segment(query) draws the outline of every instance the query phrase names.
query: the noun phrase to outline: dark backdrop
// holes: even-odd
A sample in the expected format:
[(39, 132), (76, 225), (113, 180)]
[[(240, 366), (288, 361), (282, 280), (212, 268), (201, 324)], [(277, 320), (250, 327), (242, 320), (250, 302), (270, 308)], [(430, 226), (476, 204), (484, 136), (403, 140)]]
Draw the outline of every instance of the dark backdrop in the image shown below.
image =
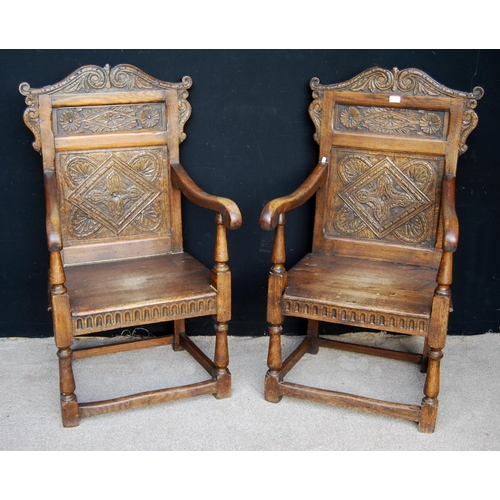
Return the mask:
[[(41, 158), (31, 147), (32, 135), (23, 122), (24, 99), (18, 92), (19, 83), (27, 81), (34, 88), (58, 82), (80, 66), (129, 63), (162, 80), (177, 81), (187, 74), (195, 81), (189, 95), (193, 114), (184, 128), (188, 138), (181, 146), (181, 162), (192, 177), (205, 191), (234, 199), (243, 213), (243, 227), (228, 233), (233, 281), (233, 319), (229, 328), (232, 335), (264, 335), (266, 330), (265, 312), (267, 275), (273, 234), (260, 229), (258, 222), (261, 209), (268, 200), (294, 191), (317, 162), (317, 146), (313, 139), (314, 127), (308, 115), (308, 106), (311, 101), (310, 79), (318, 76), (323, 84), (345, 81), (374, 65), (390, 68), (417, 67), (448, 87), (469, 92), (476, 84), (485, 88), (485, 97), (478, 102), (479, 125), (468, 139), (469, 150), (460, 158), (457, 179), (457, 209), (461, 225), (460, 243), (455, 258), (454, 286), (454, 311), (450, 319), (450, 334), (473, 334), (500, 330), (499, 260), (497, 256), (500, 239), (499, 209), (500, 177), (497, 153), (500, 77), (500, 52), (493, 50), (2, 50), (0, 56), (1, 215), (1, 295), (0, 336), (48, 336), (52, 334), (50, 317), (47, 311), (46, 283), (48, 264), (44, 224), (45, 211)], [(186, 202), (184, 225), (185, 249), (210, 268), (213, 264), (214, 230), (213, 215)], [(309, 250), (313, 207), (311, 202), (287, 215), (286, 233), (288, 265), (293, 265)], [(211, 321), (198, 323), (200, 333), (212, 333)], [(288, 319), (287, 333), (297, 332), (301, 324)]]

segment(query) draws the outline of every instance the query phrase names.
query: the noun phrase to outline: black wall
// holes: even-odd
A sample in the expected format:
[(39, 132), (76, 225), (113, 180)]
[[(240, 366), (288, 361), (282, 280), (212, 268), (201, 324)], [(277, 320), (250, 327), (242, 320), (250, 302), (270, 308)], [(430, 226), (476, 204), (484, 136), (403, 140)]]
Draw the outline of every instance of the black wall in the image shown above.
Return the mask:
[[(41, 157), (31, 148), (32, 134), (23, 123), (24, 99), (18, 92), (19, 83), (27, 81), (33, 88), (56, 83), (82, 65), (132, 63), (158, 79), (177, 81), (187, 74), (194, 80), (189, 99), (194, 112), (184, 128), (188, 138), (181, 146), (181, 161), (194, 180), (206, 191), (233, 199), (241, 208), (244, 223), (241, 229), (229, 233), (230, 263), (233, 273), (233, 320), (229, 328), (232, 335), (264, 335), (266, 330), (265, 313), (266, 284), (273, 233), (262, 231), (258, 224), (261, 209), (269, 199), (294, 191), (317, 162), (317, 146), (313, 139), (314, 127), (308, 115), (310, 99), (309, 79), (316, 76), (324, 83), (334, 83), (346, 80), (375, 65), (391, 68), (418, 67), (445, 86), (469, 92), (476, 84), (485, 88), (485, 97), (478, 102), (479, 125), (466, 142), (470, 148), (459, 160), (457, 180), (457, 209), (461, 225), (460, 245), (455, 258), (454, 286), (454, 311), (450, 319), (450, 334), (473, 334), (500, 330), (499, 258), (500, 226), (499, 221), (500, 172), (497, 156), (500, 78), (500, 52), (492, 50), (151, 50), (4, 50), (0, 53), (0, 207), (2, 216), (0, 238), (1, 256), (0, 336), (48, 336), (52, 335), (50, 315), (46, 312), (48, 253), (46, 249), (44, 221), (45, 212)], [(185, 249), (210, 268), (213, 264), (214, 214), (186, 203), (185, 207)], [(313, 207), (312, 202), (287, 215), (286, 240), (289, 266), (298, 261), (309, 250)], [(212, 333), (211, 321), (198, 323), (201, 333)], [(295, 332), (301, 325), (287, 320), (287, 332)]]

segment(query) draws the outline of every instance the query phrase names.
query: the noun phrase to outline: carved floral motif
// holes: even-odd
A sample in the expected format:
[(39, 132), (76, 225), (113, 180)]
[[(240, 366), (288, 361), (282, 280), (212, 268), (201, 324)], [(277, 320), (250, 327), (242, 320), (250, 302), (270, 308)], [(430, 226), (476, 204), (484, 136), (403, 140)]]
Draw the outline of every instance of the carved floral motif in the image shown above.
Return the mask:
[(357, 127), (362, 119), (361, 114), (357, 108), (353, 107), (349, 107), (342, 110), (340, 114), (340, 121), (343, 126), (350, 129)]
[(61, 128), (65, 131), (69, 133), (75, 132), (80, 128), (82, 121), (81, 117), (77, 111), (71, 110), (63, 112), (59, 119), (59, 123)]
[(433, 113), (426, 113), (420, 118), (419, 125), (421, 129), (425, 134), (432, 135), (436, 133), (441, 127), (441, 119), (437, 114)]
[(392, 212), (396, 209), (405, 209), (411, 206), (414, 201), (413, 197), (405, 191), (406, 185), (404, 184), (400, 185), (391, 174), (387, 171), (368, 184), (366, 184), (353, 196), (360, 205), (367, 205), (371, 207), (374, 219), (381, 225), (390, 218)]
[(159, 110), (151, 106), (149, 106), (141, 111), (139, 118), (140, 123), (147, 128), (151, 128), (157, 125), (160, 120), (160, 114)]
[(112, 218), (119, 219), (124, 215), (126, 205), (130, 204), (141, 197), (141, 190), (134, 185), (127, 182), (128, 178), (126, 174), (122, 174), (119, 170), (111, 170), (109, 174), (105, 177), (103, 185), (99, 186), (91, 191), (87, 193), (87, 199), (97, 206), (102, 205), (106, 206), (106, 211)]

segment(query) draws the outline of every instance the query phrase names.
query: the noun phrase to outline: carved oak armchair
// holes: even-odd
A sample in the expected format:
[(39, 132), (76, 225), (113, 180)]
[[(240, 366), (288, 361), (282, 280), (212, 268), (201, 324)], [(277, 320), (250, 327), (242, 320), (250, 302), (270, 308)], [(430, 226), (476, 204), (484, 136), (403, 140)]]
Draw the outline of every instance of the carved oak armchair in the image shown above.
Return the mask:
[[(419, 69), (390, 70), (374, 67), (343, 83), (324, 85), (315, 77), (310, 81), (314, 99), (308, 111), (315, 125), (320, 161), (304, 183), (292, 194), (269, 202), (262, 211), (260, 222), (262, 229), (275, 230), (271, 272), (269, 276), (267, 316), (270, 336), (265, 396), (268, 401), (278, 402), (284, 395), (389, 415), (417, 422), (420, 432), (434, 432), (437, 415), (440, 369), (451, 307), (452, 259), (458, 243), (458, 222), (455, 210), (455, 176), (458, 156), (466, 150), (465, 140), (478, 123), (474, 109), (484, 90), (477, 87), (470, 93), (456, 91), (439, 84)], [(305, 353), (316, 354), (320, 346), (420, 363), (422, 372), (427, 372), (424, 387), (424, 397), (420, 405), (390, 402), (288, 382), (283, 379)], [(406, 353), (323, 338), (318, 335), (320, 321), (416, 336), (424, 339), (423, 353)], [(315, 194), (316, 198), (312, 251), (290, 270), (285, 269), (284, 213), (301, 205)], [(288, 316), (307, 318), (307, 334), (297, 349), (283, 362), (280, 339), (283, 321)]]
[[(227, 327), (231, 314), (231, 277), (228, 265), (226, 230), (241, 226), (240, 209), (230, 200), (206, 194), (187, 175), (179, 161), (179, 145), (186, 138), (182, 128), (192, 112), (187, 99), (192, 80), (185, 76), (180, 83), (161, 82), (129, 64), (112, 67), (83, 66), (58, 83), (35, 90), (26, 83), (20, 84), (20, 91), (26, 98), (25, 123), (35, 135), (34, 148), (42, 155), (45, 178), (47, 238), (50, 255), (49, 287), (55, 342), (58, 348), (63, 426), (76, 426), (83, 417), (206, 394), (222, 399), (231, 395), (231, 380), (228, 365)], [(176, 350), (186, 349), (208, 372), (209, 378), (198, 383), (141, 393), (104, 401), (79, 403), (75, 391), (73, 360), (95, 355), (169, 344)], [(193, 202), (215, 212), (216, 235), (215, 266), (211, 272), (183, 250), (181, 207), (181, 193)], [(174, 324), (172, 335), (77, 350), (72, 350), (74, 338), (87, 334), (168, 321)], [(214, 361), (205, 355), (185, 333), (185, 319), (212, 315), (215, 320), (216, 341)]]

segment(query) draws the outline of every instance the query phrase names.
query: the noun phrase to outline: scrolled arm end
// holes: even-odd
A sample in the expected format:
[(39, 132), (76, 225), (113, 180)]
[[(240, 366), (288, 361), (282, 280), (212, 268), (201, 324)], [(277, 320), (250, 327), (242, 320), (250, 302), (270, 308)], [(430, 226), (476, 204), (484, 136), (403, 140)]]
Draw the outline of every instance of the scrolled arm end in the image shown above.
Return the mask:
[(279, 199), (272, 200), (266, 204), (261, 214), (259, 221), (260, 227), (265, 230), (271, 230), (276, 228), (280, 221), (283, 217), (285, 210), (282, 203), (279, 201), (283, 199), (277, 198)]
[(242, 216), (240, 211), (238, 207), (235, 202), (227, 198), (223, 198), (217, 197), (217, 200), (220, 205), (221, 210), (216, 210), (222, 215), (222, 219), (224, 226), (228, 229), (235, 229), (239, 228), (242, 224)]
[(239, 209), (235, 202), (229, 199), (208, 194), (200, 188), (197, 185), (189, 176), (180, 164), (171, 164), (172, 184), (177, 188), (192, 202), (197, 205), (214, 211), (221, 214), (223, 223), (227, 229), (236, 229), (240, 227), (242, 223), (242, 217)]

